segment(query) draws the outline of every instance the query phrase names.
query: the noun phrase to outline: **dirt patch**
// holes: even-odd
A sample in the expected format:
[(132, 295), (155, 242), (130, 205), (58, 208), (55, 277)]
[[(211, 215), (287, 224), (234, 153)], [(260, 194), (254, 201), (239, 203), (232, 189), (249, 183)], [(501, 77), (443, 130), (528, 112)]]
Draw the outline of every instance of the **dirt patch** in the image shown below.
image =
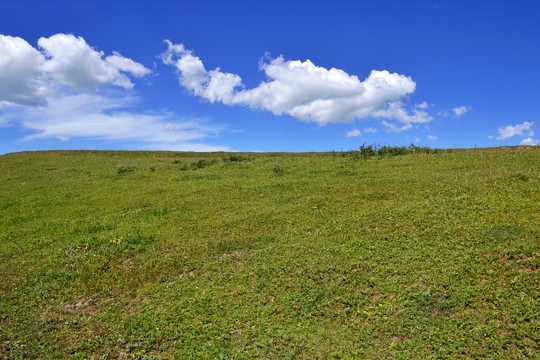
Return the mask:
[(92, 310), (94, 311), (90, 311), (92, 307), (90, 306), (95, 303), (91, 296), (87, 296), (89, 297), (84, 297), (80, 298), (74, 303), (66, 304), (62, 305), (61, 309), (65, 312), (70, 313), (85, 313), (83, 314), (91, 313), (95, 313), (96, 308)]

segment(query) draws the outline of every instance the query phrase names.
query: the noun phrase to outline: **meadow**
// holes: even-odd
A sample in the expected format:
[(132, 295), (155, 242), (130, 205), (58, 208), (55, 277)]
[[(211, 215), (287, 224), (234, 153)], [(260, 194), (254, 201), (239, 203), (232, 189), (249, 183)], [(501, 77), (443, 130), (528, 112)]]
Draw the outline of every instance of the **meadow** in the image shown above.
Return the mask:
[(540, 358), (540, 146), (436, 151), (413, 147), (403, 151), (362, 146), (358, 151), (319, 153), (208, 153), (77, 151), (26, 152), (0, 155), (0, 358), (147, 359), (379, 359)]

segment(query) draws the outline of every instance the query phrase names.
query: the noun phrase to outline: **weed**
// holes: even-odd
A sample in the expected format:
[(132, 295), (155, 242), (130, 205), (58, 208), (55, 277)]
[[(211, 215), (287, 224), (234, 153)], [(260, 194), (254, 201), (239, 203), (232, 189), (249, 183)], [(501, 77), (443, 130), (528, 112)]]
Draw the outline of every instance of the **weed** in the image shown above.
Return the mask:
[(282, 165), (283, 158), (280, 158), (278, 162), (274, 165), (273, 170), (274, 174), (278, 175), (282, 175), (283, 174), (283, 170)]

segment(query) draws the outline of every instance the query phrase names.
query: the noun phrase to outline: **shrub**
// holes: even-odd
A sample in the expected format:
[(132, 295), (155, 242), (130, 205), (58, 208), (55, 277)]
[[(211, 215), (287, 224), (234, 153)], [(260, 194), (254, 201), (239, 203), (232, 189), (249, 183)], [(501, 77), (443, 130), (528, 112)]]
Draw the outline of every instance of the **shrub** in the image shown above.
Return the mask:
[(238, 162), (248, 161), (252, 159), (251, 158), (237, 154), (231, 154), (227, 156), (225, 156), (222, 158), (223, 162), (227, 163)]
[(136, 167), (130, 166), (129, 167), (125, 166), (122, 166), (117, 169), (117, 174), (121, 175), (133, 172), (136, 170)]
[(380, 146), (376, 144), (368, 145), (364, 144), (359, 147), (358, 150), (351, 150), (345, 153), (344, 152), (344, 156), (350, 156), (354, 159), (361, 159), (365, 160), (378, 155), (379, 158), (388, 157), (411, 154), (416, 153), (438, 153), (439, 150), (430, 149), (429, 147), (425, 146), (421, 147), (414, 144), (410, 144), (409, 146), (394, 146), (384, 145)]
[(188, 170), (194, 170), (201, 169), (208, 166), (212, 165), (216, 163), (216, 160), (211, 160), (211, 161), (204, 159), (200, 159), (197, 161), (193, 162), (190, 164), (183, 164), (179, 169), (183, 171)]

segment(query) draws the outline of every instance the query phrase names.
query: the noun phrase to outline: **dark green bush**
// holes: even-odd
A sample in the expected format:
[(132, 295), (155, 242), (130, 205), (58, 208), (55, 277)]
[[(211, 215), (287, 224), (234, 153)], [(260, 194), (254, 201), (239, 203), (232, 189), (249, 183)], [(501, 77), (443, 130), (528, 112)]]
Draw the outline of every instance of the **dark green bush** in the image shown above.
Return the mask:
[(222, 158), (223, 162), (227, 163), (240, 162), (246, 161), (250, 161), (251, 159), (250, 157), (244, 156), (237, 154), (231, 154), (227, 156), (225, 156)]
[(117, 169), (117, 174), (121, 175), (124, 174), (130, 173), (135, 171), (136, 169), (136, 167), (130, 166), (122, 166)]

